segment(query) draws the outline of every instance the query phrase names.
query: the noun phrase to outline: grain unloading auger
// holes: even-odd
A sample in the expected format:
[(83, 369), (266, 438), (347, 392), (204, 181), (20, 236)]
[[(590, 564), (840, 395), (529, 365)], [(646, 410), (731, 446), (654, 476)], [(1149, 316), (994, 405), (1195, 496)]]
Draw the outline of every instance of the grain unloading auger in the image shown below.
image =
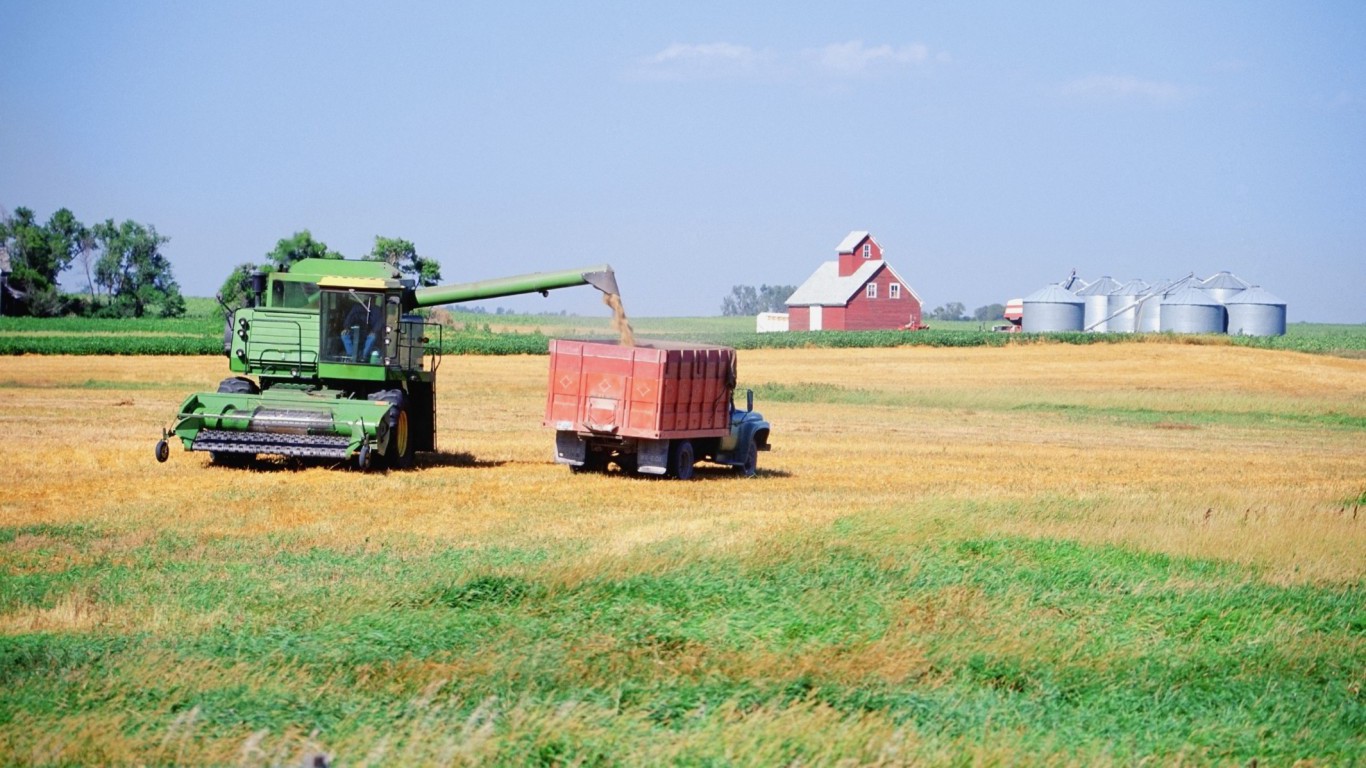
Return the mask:
[(253, 305), (228, 313), (223, 350), (235, 375), (222, 381), (216, 391), (190, 395), (155, 448), (158, 461), (169, 458), (169, 440), (179, 439), (187, 451), (208, 451), (214, 464), (244, 464), (261, 454), (354, 461), (363, 469), (379, 461), (390, 467), (410, 466), (414, 452), (435, 450), (435, 380), (441, 357), (441, 326), (405, 313), (416, 308), (591, 285), (611, 296), (619, 292), (609, 265), (433, 287), (416, 287), (385, 262), (305, 259), (286, 271), (253, 276)]

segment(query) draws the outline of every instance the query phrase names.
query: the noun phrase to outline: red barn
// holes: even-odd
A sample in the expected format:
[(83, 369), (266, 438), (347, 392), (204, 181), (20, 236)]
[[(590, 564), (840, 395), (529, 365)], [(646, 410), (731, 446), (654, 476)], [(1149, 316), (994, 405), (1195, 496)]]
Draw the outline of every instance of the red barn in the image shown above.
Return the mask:
[(786, 301), (789, 311), (789, 330), (863, 330), (921, 328), (922, 306), (920, 297), (883, 259), (883, 250), (868, 231), (853, 231), (838, 245), (838, 260), (823, 263)]

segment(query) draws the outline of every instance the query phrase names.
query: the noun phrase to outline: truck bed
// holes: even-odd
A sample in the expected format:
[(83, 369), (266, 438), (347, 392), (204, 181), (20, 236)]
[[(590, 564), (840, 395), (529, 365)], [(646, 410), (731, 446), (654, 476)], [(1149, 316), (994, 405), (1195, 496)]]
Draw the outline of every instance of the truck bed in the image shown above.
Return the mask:
[(583, 434), (652, 439), (719, 437), (728, 434), (736, 368), (735, 351), (729, 347), (671, 342), (649, 342), (625, 347), (612, 342), (554, 339), (550, 341), (549, 385), (544, 425), (555, 429)]

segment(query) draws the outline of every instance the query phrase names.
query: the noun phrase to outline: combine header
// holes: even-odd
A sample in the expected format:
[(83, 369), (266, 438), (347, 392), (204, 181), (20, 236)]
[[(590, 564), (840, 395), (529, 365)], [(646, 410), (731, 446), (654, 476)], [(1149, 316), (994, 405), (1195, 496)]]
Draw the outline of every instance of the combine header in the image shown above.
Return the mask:
[(179, 439), (186, 451), (207, 451), (215, 464), (243, 465), (261, 454), (353, 461), (362, 469), (377, 464), (397, 468), (411, 465), (415, 451), (435, 450), (435, 377), (441, 358), (441, 327), (407, 313), (412, 309), (590, 284), (612, 297), (619, 293), (609, 265), (418, 289), (385, 262), (305, 259), (286, 271), (253, 275), (254, 305), (228, 314), (222, 347), (235, 376), (222, 380), (216, 392), (193, 394), (182, 405), (175, 421), (155, 447), (156, 459), (165, 462), (169, 456), (168, 440)]

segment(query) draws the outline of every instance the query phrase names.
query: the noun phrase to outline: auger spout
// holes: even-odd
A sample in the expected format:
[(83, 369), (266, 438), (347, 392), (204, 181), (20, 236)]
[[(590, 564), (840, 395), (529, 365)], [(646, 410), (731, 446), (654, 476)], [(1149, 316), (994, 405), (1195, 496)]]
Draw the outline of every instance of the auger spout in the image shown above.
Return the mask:
[(426, 307), (477, 300), (483, 300), (518, 294), (541, 293), (556, 289), (584, 285), (590, 285), (610, 296), (619, 292), (611, 265), (604, 264), (585, 268), (550, 272), (543, 272), (450, 285), (415, 288), (406, 308)]

